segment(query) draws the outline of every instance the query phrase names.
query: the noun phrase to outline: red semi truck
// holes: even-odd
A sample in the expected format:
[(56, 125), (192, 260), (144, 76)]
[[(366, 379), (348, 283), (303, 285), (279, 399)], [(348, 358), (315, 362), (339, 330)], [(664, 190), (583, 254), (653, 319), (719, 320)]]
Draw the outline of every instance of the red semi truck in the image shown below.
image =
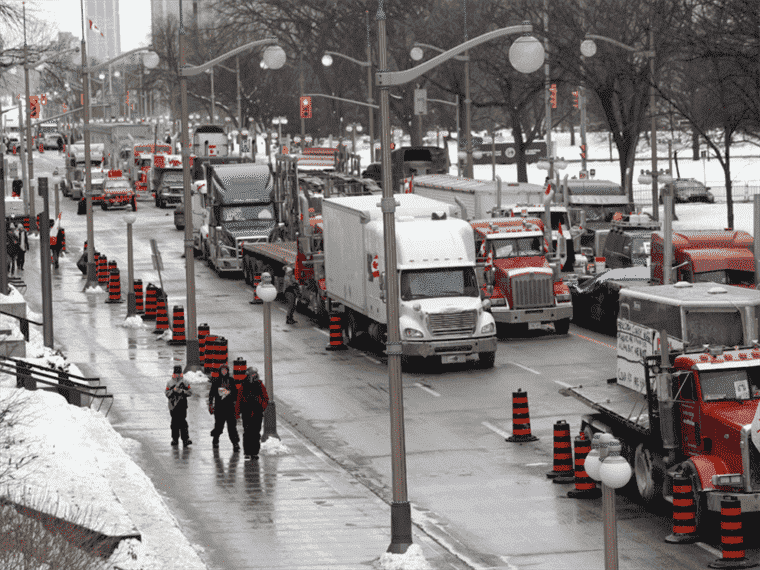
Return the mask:
[(705, 511), (720, 512), (721, 497), (730, 493), (741, 502), (743, 512), (760, 511), (760, 452), (751, 435), (751, 426), (760, 402), (760, 347), (757, 343), (760, 299), (756, 291), (724, 285), (680, 282), (674, 285), (624, 288), (620, 293), (617, 341), (617, 378), (565, 387), (559, 392), (575, 397), (592, 408), (593, 412), (582, 417), (581, 428), (589, 439), (595, 431), (610, 433), (621, 440), (624, 456), (633, 468), (636, 488), (644, 501), (648, 502), (660, 496), (672, 502), (672, 480), (677, 473), (690, 478), (697, 512), (697, 526), (704, 519)]
[[(745, 231), (725, 230), (693, 230), (673, 233), (673, 268), (672, 281), (705, 282), (754, 287), (754, 272), (753, 237)], [(651, 239), (651, 278), (654, 284), (663, 284), (663, 268), (664, 234), (660, 232), (653, 232)]]

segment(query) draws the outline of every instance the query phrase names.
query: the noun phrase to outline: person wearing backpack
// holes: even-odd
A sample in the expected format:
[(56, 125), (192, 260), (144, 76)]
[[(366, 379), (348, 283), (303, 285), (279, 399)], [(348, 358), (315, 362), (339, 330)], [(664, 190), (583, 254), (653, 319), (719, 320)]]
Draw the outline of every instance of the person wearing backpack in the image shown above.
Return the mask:
[(246, 461), (257, 458), (260, 450), (260, 434), (264, 411), (268, 405), (269, 399), (267, 391), (259, 376), (257, 368), (249, 367), (246, 372), (246, 376), (243, 384), (240, 411), (242, 417), (244, 430), (243, 439), (244, 457)]
[(168, 399), (168, 403), (171, 419), (171, 433), (172, 435), (171, 446), (177, 446), (180, 435), (185, 447), (190, 446), (192, 442), (189, 437), (187, 419), (187, 399), (193, 394), (190, 385), (184, 380), (181, 365), (174, 366), (172, 377), (167, 383), (165, 390), (165, 394)]

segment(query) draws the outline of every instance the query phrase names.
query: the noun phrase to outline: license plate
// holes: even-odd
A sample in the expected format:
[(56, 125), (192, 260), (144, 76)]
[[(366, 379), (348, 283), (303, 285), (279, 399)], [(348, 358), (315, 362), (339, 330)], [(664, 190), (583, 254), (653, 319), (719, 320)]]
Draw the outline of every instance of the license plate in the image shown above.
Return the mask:
[(528, 329), (531, 330), (539, 329), (543, 326), (541, 322), (529, 322), (528, 325)]
[(459, 363), (466, 362), (466, 355), (456, 354), (450, 355), (443, 355), (441, 358), (442, 364), (446, 364)]

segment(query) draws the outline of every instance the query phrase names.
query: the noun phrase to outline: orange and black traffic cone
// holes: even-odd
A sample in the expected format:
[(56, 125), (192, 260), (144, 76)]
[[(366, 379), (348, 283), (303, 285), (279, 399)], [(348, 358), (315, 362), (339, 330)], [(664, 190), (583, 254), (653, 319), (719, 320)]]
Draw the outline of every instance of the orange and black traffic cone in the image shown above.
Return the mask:
[(157, 301), (156, 322), (156, 327), (153, 332), (155, 334), (159, 334), (169, 330), (169, 323), (166, 294), (160, 287), (156, 292)]
[(589, 476), (585, 470), (585, 460), (591, 449), (591, 442), (586, 437), (582, 430), (578, 437), (574, 438), (575, 461), (575, 478), (574, 476), (575, 488), (567, 492), (567, 496), (570, 498), (591, 499), (601, 497), (601, 489), (598, 488), (595, 481)]
[(532, 435), (531, 430), (527, 392), (522, 391), (520, 387), (517, 392), (512, 392), (513, 408), (513, 435), (505, 439), (505, 441), (512, 442), (527, 442), (538, 441), (537, 437)]
[(553, 462), (553, 467), (552, 471), (546, 473), (547, 477), (553, 479), (558, 483), (568, 483), (573, 481), (572, 456), (570, 429), (569, 424), (564, 420), (560, 420), (554, 423)]
[(186, 344), (185, 326), (184, 315), (184, 310), (182, 306), (174, 306), (173, 309), (172, 328), (171, 326), (172, 334), (172, 339), (167, 342), (173, 345), (182, 345)]
[(691, 479), (683, 475), (675, 475), (673, 479), (673, 533), (664, 539), (667, 543), (692, 543), (698, 540), (696, 525), (696, 504), (694, 499), (696, 495), (692, 487)]
[(210, 330), (209, 325), (205, 323), (198, 325), (199, 356), (200, 358), (200, 363), (203, 368), (205, 373), (206, 340), (209, 334)]
[(145, 311), (144, 320), (153, 321), (156, 319), (157, 309), (157, 289), (152, 283), (148, 283), (146, 290), (146, 294)]
[(253, 299), (249, 302), (252, 304), (262, 304), (263, 302), (258, 296), (256, 292), (258, 286), (259, 286), (261, 279), (261, 273), (256, 273), (253, 277), (253, 286), (254, 284), (253, 293)]
[(756, 567), (757, 563), (746, 558), (746, 554), (743, 539), (741, 503), (735, 496), (726, 495), (721, 498), (721, 537), (722, 557), (707, 565), (711, 568), (734, 569)]
[(143, 289), (142, 280), (138, 279), (134, 279), (135, 309), (137, 314), (142, 315), (145, 311), (144, 306)]

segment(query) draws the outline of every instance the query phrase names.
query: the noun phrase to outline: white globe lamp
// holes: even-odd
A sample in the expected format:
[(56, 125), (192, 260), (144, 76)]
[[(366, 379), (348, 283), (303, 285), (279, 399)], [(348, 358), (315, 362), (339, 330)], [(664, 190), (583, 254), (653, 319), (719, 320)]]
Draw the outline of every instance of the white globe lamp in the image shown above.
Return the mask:
[(277, 290), (272, 284), (272, 280), (271, 275), (267, 272), (261, 274), (261, 283), (257, 286), (256, 291), (257, 296), (265, 303), (273, 302), (276, 298), (277, 294)]
[(264, 50), (263, 59), (268, 67), (271, 69), (279, 69), (286, 63), (286, 54), (282, 47), (275, 45), (271, 45)]
[(543, 65), (545, 56), (544, 48), (538, 40), (532, 36), (521, 36), (510, 45), (509, 54), (509, 60), (511, 64), (517, 71), (527, 74), (537, 71)]
[(587, 39), (582, 42), (580, 47), (582, 55), (586, 57), (591, 57), (595, 55), (597, 51), (597, 47), (594, 41), (590, 39)]
[(326, 67), (330, 67), (333, 63), (333, 59), (331, 55), (327, 54), (324, 54), (321, 60), (322, 64)]

